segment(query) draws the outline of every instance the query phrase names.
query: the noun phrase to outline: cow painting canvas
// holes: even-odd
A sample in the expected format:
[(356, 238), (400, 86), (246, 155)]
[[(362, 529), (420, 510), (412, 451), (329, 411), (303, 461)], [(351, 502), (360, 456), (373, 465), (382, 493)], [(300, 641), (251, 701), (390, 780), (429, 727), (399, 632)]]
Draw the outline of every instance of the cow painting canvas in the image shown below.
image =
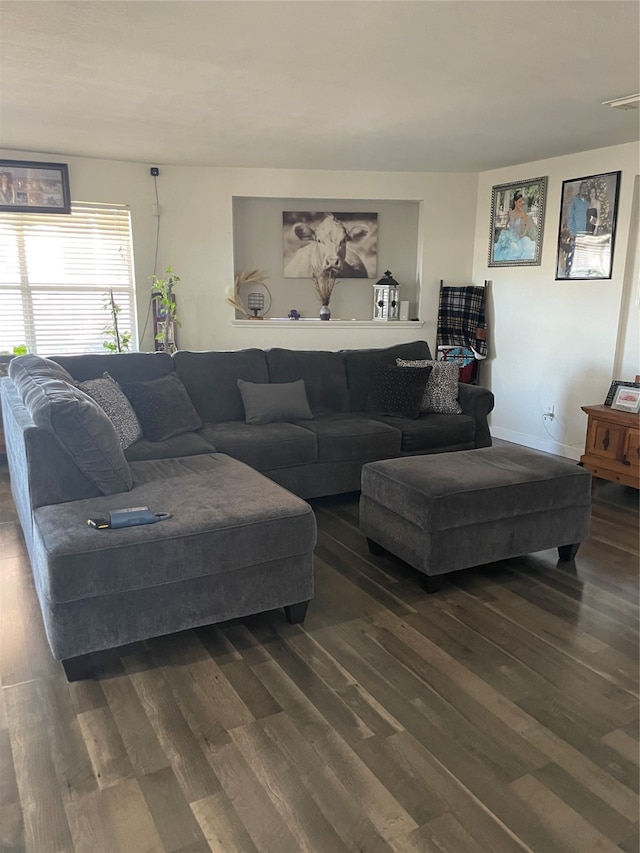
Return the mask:
[(333, 271), (339, 279), (376, 277), (377, 267), (377, 213), (354, 213), (302, 212), (284, 211), (283, 216), (283, 254), (284, 276), (288, 278), (311, 278), (312, 271)]

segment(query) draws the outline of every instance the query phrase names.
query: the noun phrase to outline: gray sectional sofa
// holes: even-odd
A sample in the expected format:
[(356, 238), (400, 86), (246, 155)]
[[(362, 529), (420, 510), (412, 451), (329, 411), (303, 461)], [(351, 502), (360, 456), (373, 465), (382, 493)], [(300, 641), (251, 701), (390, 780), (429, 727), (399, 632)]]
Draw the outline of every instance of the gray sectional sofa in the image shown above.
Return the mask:
[[(314, 515), (306, 499), (360, 489), (360, 470), (366, 462), (403, 456), (490, 446), (487, 418), (494, 400), (487, 388), (459, 385), (460, 414), (422, 414), (417, 418), (366, 410), (379, 365), (395, 366), (396, 359), (430, 359), (429, 346), (422, 340), (382, 349), (333, 352), (252, 349), (228, 352), (143, 353), (54, 357), (44, 365), (33, 355), (13, 360), (2, 386), (3, 417), (12, 490), (26, 541), (48, 637), (54, 656), (65, 663), (69, 678), (85, 674), (86, 655), (109, 647), (283, 606), (291, 621), (301, 621), (313, 590), (313, 552), (316, 532)], [(106, 370), (134, 400), (147, 404), (152, 417), (169, 420), (168, 436), (141, 437), (122, 452), (113, 425), (98, 405), (75, 385), (102, 376)], [(303, 382), (309, 411), (300, 419), (247, 422), (248, 410), (237, 380), (260, 392), (267, 385)], [(97, 531), (86, 524), (87, 519), (137, 505), (172, 515), (161, 523), (125, 529)], [(148, 389), (169, 389), (160, 407)]]

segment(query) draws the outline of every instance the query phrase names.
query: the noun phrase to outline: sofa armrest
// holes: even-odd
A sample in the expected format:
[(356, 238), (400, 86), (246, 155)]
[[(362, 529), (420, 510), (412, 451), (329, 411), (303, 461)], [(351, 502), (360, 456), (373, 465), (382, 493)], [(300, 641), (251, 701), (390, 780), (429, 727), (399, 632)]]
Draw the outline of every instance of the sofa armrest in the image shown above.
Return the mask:
[(475, 424), (475, 448), (491, 446), (492, 442), (487, 419), (489, 414), (494, 409), (494, 395), (490, 390), (481, 386), (477, 386), (464, 383), (458, 383), (458, 401), (462, 407), (463, 413), (474, 418)]

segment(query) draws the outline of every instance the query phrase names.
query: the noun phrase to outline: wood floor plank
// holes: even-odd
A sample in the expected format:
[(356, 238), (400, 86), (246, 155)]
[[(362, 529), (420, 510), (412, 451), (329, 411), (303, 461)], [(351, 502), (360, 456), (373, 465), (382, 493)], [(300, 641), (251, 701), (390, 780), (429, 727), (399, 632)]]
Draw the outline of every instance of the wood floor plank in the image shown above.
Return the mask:
[(241, 820), (255, 847), (260, 851), (280, 850), (284, 853), (293, 853), (299, 849), (298, 841), (273, 803), (250, 764), (246, 761), (239, 747), (234, 742), (218, 748), (216, 756), (216, 772), (225, 793)]
[[(344, 785), (344, 781), (311, 745), (308, 739), (289, 714), (283, 713), (264, 720), (264, 731), (272, 738), (295, 771), (297, 779), (303, 785), (349, 849), (373, 850), (377, 853), (389, 853), (391, 848), (369, 819), (350, 790)], [(265, 664), (261, 674), (268, 679), (276, 674), (272, 666)]]
[(100, 708), (93, 711), (88, 711), (78, 715), (78, 723), (100, 788), (106, 788), (119, 784), (122, 780), (134, 777), (134, 771), (117, 727), (108, 708)]
[(103, 679), (101, 684), (102, 691), (135, 773), (138, 777), (150, 774), (170, 766), (170, 760), (162, 748), (138, 695), (128, 675), (123, 674)]
[(181, 788), (171, 767), (165, 767), (154, 772), (139, 777), (138, 782), (153, 822), (167, 853), (175, 853), (182, 849), (188, 848), (194, 853), (198, 850), (204, 853), (210, 849), (192, 810), (185, 799)]
[(369, 820), (385, 840), (414, 828), (417, 824), (383, 786), (353, 751), (348, 744), (327, 722), (310, 698), (306, 697), (283, 670), (278, 665), (267, 662), (256, 666), (256, 672), (287, 712), (293, 715), (304, 736), (323, 761), (330, 764), (347, 789), (360, 805)]
[(618, 850), (617, 845), (599, 832), (581, 816), (548, 789), (537, 779), (532, 776), (525, 776), (509, 784), (511, 789), (538, 817), (540, 824), (554, 839), (552, 849), (558, 853), (596, 853), (613, 853)]
[(319, 850), (329, 850), (336, 853), (347, 850), (341, 839), (303, 786), (299, 785), (291, 772), (291, 768), (275, 742), (267, 736), (259, 722), (241, 727), (236, 727), (232, 733), (233, 740), (251, 768), (255, 777), (265, 790), (295, 839), (299, 850), (314, 853)]
[(194, 734), (187, 724), (161, 668), (154, 668), (149, 660), (132, 657), (126, 659), (126, 665), (129, 675), (161, 746), (169, 759), (179, 781), (184, 795), (189, 803), (216, 793), (220, 788), (219, 782), (207, 760)]
[(467, 832), (455, 817), (448, 812), (435, 818), (397, 841), (393, 846), (398, 853), (424, 853), (424, 851), (433, 851), (439, 853), (483, 853), (487, 853)]
[(212, 853), (259, 853), (250, 837), (244, 825), (224, 792), (220, 791), (216, 794), (192, 803), (191, 808)]
[[(137, 780), (129, 779), (119, 784), (96, 792), (82, 799), (68, 803), (66, 809), (72, 833), (75, 853), (142, 853), (165, 853), (165, 849), (148, 809)], [(46, 846), (35, 850), (49, 850)]]

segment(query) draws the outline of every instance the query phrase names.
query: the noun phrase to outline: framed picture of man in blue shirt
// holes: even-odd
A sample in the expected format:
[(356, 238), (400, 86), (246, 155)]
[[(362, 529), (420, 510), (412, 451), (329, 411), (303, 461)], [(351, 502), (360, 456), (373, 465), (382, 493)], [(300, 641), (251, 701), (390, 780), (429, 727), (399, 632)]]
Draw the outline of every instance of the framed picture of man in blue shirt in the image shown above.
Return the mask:
[(555, 280), (584, 279), (611, 279), (621, 171), (617, 171), (563, 181), (562, 190)]

